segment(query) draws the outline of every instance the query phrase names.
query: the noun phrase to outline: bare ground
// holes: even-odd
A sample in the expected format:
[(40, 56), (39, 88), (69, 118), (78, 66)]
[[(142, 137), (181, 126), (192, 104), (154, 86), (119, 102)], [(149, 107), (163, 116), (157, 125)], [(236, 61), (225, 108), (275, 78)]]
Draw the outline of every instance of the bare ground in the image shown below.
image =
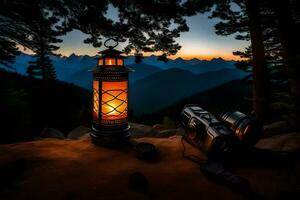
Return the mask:
[[(182, 158), (181, 136), (174, 136), (167, 138), (139, 138), (138, 141), (151, 142), (159, 149), (160, 159), (155, 162), (147, 162), (137, 159), (133, 151), (129, 149), (115, 150), (94, 146), (87, 136), (77, 140), (44, 139), (35, 141), (0, 146), (0, 199), (249, 199), (254, 196), (243, 193), (239, 193), (224, 186), (207, 179), (199, 170), (199, 165)], [(276, 163), (269, 165), (247, 165), (232, 168), (233, 172), (245, 178), (249, 181), (256, 198), (269, 199), (288, 199), (295, 195), (299, 196), (300, 186), (299, 177), (300, 166), (299, 157), (284, 163)], [(290, 134), (263, 139), (258, 143), (256, 147), (278, 150), (286, 150), (291, 152), (300, 149), (300, 138), (298, 133)], [(135, 172), (140, 172), (146, 177), (148, 184), (148, 190), (141, 192), (132, 189), (129, 180), (130, 175)], [(204, 154), (186, 143), (187, 153), (197, 155), (205, 159)]]

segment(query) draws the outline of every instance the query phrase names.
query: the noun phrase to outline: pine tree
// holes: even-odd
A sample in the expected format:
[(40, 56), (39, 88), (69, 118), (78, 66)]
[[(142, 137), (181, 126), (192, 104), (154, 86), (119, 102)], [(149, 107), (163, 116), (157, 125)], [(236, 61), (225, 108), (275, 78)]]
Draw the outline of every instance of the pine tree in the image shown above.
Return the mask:
[[(4, 16), (8, 19), (7, 22), (13, 21), (13, 30), (10, 31), (9, 39), (20, 45), (37, 52), (37, 45), (35, 41), (38, 40), (37, 24), (41, 22), (41, 13), (49, 12), (52, 18), (58, 19), (59, 23), (53, 23), (54, 29), (58, 33), (63, 34), (74, 29), (77, 29), (90, 36), (83, 42), (93, 44), (94, 47), (100, 47), (104, 39), (112, 37), (116, 39), (120, 42), (128, 42), (124, 50), (128, 53), (132, 53), (139, 55), (145, 52), (160, 52), (163, 57), (176, 54), (181, 47), (174, 39), (180, 37), (180, 33), (188, 30), (184, 16), (185, 11), (180, 0), (167, 0), (159, 1), (155, 0), (141, 1), (134, 1), (128, 0), (124, 1), (110, 0), (104, 1), (92, 0), (88, 1), (76, 0), (69, 1), (53, 0), (46, 0), (42, 1), (34, 0), (29, 0), (25, 2), (21, 0), (13, 0), (15, 1), (4, 0), (4, 8), (0, 10), (0, 16)], [(115, 22), (105, 15), (109, 5), (113, 5), (119, 12), (119, 21)], [(23, 37), (14, 37), (17, 32), (21, 32)], [(49, 30), (49, 24), (45, 23), (45, 29)], [(46, 41), (50, 44), (55, 44), (55, 41)], [(49, 16), (43, 16), (42, 18), (49, 19)], [(48, 40), (45, 34), (42, 39)], [(56, 39), (57, 34), (51, 33)], [(49, 51), (53, 53), (54, 49)]]
[[(284, 1), (280, 0), (273, 1), (271, 0), (254, 1), (246, 0), (216, 0), (212, 2), (206, 2), (206, 6), (216, 5), (213, 11), (212, 17), (217, 17), (222, 20), (215, 26), (217, 34), (228, 36), (235, 33), (236, 39), (243, 40), (251, 40), (251, 45), (243, 51), (237, 51), (233, 54), (247, 60), (243, 60), (237, 63), (237, 67), (244, 70), (253, 72), (254, 78), (254, 91), (258, 90), (261, 95), (254, 95), (254, 109), (257, 114), (259, 109), (255, 106), (261, 104), (256, 100), (263, 99), (268, 99), (259, 106), (264, 109), (263, 113), (271, 112), (265, 109), (265, 106), (272, 106), (276, 110), (276, 104), (284, 111), (283, 116), (290, 112), (292, 108), (290, 99), (287, 98), (286, 87), (286, 83), (289, 78), (291, 94), (296, 97), (294, 102), (299, 105), (300, 99), (297, 100), (297, 92), (300, 88), (298, 71), (299, 55), (297, 46), (299, 39), (298, 35), (299, 17), (299, 8), (297, 1), (293, 0)], [(261, 113), (259, 118), (267, 118)], [(205, 8), (204, 5), (198, 5), (198, 8)], [(192, 0), (188, 2), (197, 2), (200, 4), (200, 1)], [(281, 105), (288, 105), (283, 110)], [(261, 78), (255, 80), (258, 74)], [(299, 114), (300, 106), (298, 106), (297, 105)]]
[(55, 52), (59, 47), (54, 45), (62, 41), (57, 37), (67, 32), (63, 30), (58, 22), (61, 20), (53, 11), (53, 10), (61, 8), (62, 5), (58, 4), (60, 1), (52, 0), (54, 1), (47, 1), (29, 0), (25, 2), (20, 0), (10, 1), (4, 0), (3, 6), (0, 10), (0, 22), (1, 26), (0, 31), (0, 43), (3, 47), (2, 51), (4, 52), (0, 58), (4, 62), (13, 62), (15, 56), (20, 52), (16, 45), (27, 48), (35, 53), (36, 61), (30, 63), (30, 66), (28, 72), (32, 76), (38, 76), (44, 79), (55, 79), (56, 75), (49, 56), (55, 53)]
[(300, 71), (299, 67), (300, 61), (299, 46), (299, 34), (300, 34), (299, 30), (300, 26), (299, 21), (299, 3), (296, 1), (286, 0), (284, 1), (280, 0), (276, 0), (275, 3), (269, 2), (270, 6), (272, 5), (275, 12), (275, 16), (278, 21), (278, 27), (280, 35), (280, 41), (282, 45), (283, 49), (283, 54), (284, 62), (287, 68), (287, 70), (290, 80), (291, 93), (297, 97), (300, 102)]
[(41, 53), (35, 55), (36, 59), (37, 60), (29, 62), (29, 66), (27, 70), (28, 75), (32, 77), (40, 78), (46, 80), (55, 80), (56, 78), (56, 72), (51, 60), (49, 57)]
[(59, 19), (51, 14), (50, 12), (36, 5), (35, 9), (36, 17), (32, 22), (29, 27), (32, 32), (32, 40), (31, 49), (35, 54), (36, 60), (29, 63), (29, 66), (27, 72), (30, 76), (37, 77), (41, 78), (45, 80), (52, 80), (56, 79), (56, 72), (49, 56), (51, 55), (55, 55), (55, 51), (60, 48), (54, 44), (58, 43), (63, 41), (57, 38), (57, 37), (64, 32), (59, 31), (54, 27), (57, 23)]
[(1, 4), (0, 9), (0, 63), (7, 67), (11, 68), (10, 64), (14, 63), (16, 56), (20, 54), (20, 52), (17, 45), (27, 46), (29, 43), (28, 37), (25, 35), (29, 32), (25, 25), (17, 20), (23, 17), (17, 13), (16, 8), (17, 2), (4, 0)]
[[(167, 0), (159, 1), (155, 0), (139, 1), (126, 0), (122, 1), (115, 0), (105, 1), (100, 1), (94, 0), (88, 1), (74, 0), (76, 1), (65, 2), (67, 9), (63, 12), (61, 12), (61, 16), (66, 19), (66, 26), (78, 29), (91, 36), (84, 41), (87, 43), (93, 44), (93, 46), (98, 47), (102, 45), (103, 39), (112, 37), (120, 42), (125, 42), (126, 40), (128, 45), (123, 49), (127, 53), (132, 53), (136, 55), (140, 55), (145, 52), (160, 52), (162, 56), (167, 55), (175, 55), (181, 47), (175, 40), (175, 38), (179, 37), (181, 32), (189, 31), (184, 18), (185, 12), (180, 0)], [(118, 16), (119, 18), (117, 22), (105, 17), (103, 13), (107, 12), (109, 4), (113, 5), (119, 12)]]
[[(209, 10), (209, 6), (213, 11), (211, 17), (221, 19), (221, 21), (215, 26), (217, 34), (228, 36), (226, 35), (237, 34), (235, 39), (244, 40), (251, 40), (251, 48), (248, 48), (246, 53), (238, 52), (236, 53), (245, 56), (250, 56), (249, 61), (240, 63), (239, 67), (247, 68), (247, 65), (251, 63), (253, 74), (253, 110), (259, 120), (263, 121), (267, 120), (270, 106), (270, 90), (267, 64), (264, 45), (261, 12), (260, 14), (261, 5), (258, 0), (222, 0), (208, 1), (190, 0), (187, 4), (188, 7), (192, 7), (191, 5), (195, 4), (196, 12), (204, 12)], [(233, 3), (239, 9), (233, 9), (232, 7)], [(251, 54), (249, 54), (249, 50), (251, 50)]]
[(260, 5), (258, 0), (245, 0), (245, 4), (249, 20), (249, 28), (251, 41), (253, 62), (253, 107), (257, 118), (261, 121), (266, 121), (269, 117), (268, 115), (270, 111), (270, 95), (269, 80), (267, 68), (264, 45), (263, 43), (262, 26), (260, 11)]
[(13, 63), (14, 63), (15, 59), (16, 56), (20, 54), (20, 52), (19, 52), (15, 42), (11, 41), (6, 38), (2, 36), (0, 36), (0, 64), (1, 64), (9, 68), (13, 68), (9, 65)]

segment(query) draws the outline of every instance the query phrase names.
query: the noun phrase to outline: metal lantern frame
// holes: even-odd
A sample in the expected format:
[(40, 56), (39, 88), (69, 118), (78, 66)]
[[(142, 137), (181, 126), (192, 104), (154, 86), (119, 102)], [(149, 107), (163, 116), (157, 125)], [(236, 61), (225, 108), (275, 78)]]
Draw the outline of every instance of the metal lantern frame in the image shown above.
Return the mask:
[[(114, 49), (118, 44), (118, 42), (112, 39), (108, 39), (103, 45), (108, 49), (98, 52), (102, 55), (98, 58), (97, 66), (93, 71), (93, 123), (91, 135), (92, 142), (98, 145), (107, 146), (121, 146), (128, 143), (130, 132), (130, 127), (128, 123), (128, 98), (129, 76), (130, 69), (123, 65), (125, 57), (121, 55), (123, 52)], [(113, 46), (108, 46), (107, 42), (112, 40), (117, 43)]]

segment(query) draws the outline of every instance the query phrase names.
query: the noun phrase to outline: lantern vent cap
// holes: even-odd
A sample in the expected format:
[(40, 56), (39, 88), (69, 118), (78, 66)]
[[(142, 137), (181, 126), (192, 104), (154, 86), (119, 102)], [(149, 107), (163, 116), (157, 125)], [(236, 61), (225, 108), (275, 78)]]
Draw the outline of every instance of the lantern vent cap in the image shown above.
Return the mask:
[[(118, 44), (118, 41), (112, 38), (107, 39), (104, 43), (104, 45), (107, 49), (104, 50), (99, 52), (97, 52), (103, 56), (101, 57), (124, 57), (120, 54), (123, 54), (123, 52), (118, 50), (114, 49)], [(111, 41), (115, 42), (115, 44), (113, 45), (108, 45), (108, 42)]]

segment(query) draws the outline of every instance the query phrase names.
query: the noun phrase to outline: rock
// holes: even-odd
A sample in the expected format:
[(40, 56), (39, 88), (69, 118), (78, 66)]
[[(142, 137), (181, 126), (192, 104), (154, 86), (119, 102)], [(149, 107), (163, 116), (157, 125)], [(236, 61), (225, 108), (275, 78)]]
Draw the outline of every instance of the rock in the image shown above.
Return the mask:
[(174, 129), (169, 129), (161, 131), (160, 130), (159, 137), (169, 137), (175, 135), (180, 135), (180, 136), (185, 134), (185, 130), (181, 127), (180, 128)]
[(82, 137), (86, 137), (84, 136), (87, 135), (91, 130), (92, 129), (82, 126), (80, 126), (76, 128), (69, 132), (69, 134), (67, 136), (68, 139), (78, 139)]
[(21, 181), (22, 181), (24, 173), (27, 170), (28, 166), (28, 162), (24, 159), (15, 159), (17, 160), (10, 161), (6, 163), (2, 164), (0, 164), (0, 190), (2, 190), (10, 187), (14, 187), (15, 184)]
[(166, 129), (167, 128), (160, 124), (155, 124), (154, 126), (153, 124), (153, 129), (154, 129), (158, 131), (162, 131)]
[(180, 127), (176, 129), (176, 134), (179, 135), (184, 135), (185, 133), (185, 132), (184, 128)]
[(44, 128), (41, 133), (40, 136), (42, 138), (54, 138), (61, 139), (65, 139), (65, 137), (63, 133), (55, 129), (51, 128)]
[(135, 172), (131, 174), (130, 175), (129, 180), (130, 188), (138, 192), (144, 193), (148, 191), (148, 186), (149, 184), (145, 176), (140, 172)]
[(160, 131), (159, 136), (162, 137), (169, 137), (177, 134), (177, 129), (168, 129), (166, 130)]
[(157, 137), (159, 134), (159, 132), (151, 127), (152, 126), (149, 126), (141, 124), (134, 123), (130, 123), (131, 131), (131, 136), (134, 137)]
[(261, 139), (256, 145), (257, 148), (273, 150), (274, 151), (288, 151), (288, 152), (300, 150), (300, 133), (298, 133), (294, 132), (296, 133), (283, 134)]
[(277, 135), (283, 133), (291, 132), (292, 129), (286, 121), (277, 121), (279, 122), (275, 122), (271, 124), (265, 125), (263, 128), (263, 136), (265, 137), (269, 137), (275, 135)]
[(169, 137), (175, 135), (181, 135), (184, 130), (182, 128), (174, 129), (167, 129), (160, 131), (157, 130), (163, 127), (163, 126), (159, 124), (154, 125), (153, 127), (141, 124), (134, 123), (130, 123), (132, 137), (138, 138), (141, 137), (149, 137), (164, 138)]

